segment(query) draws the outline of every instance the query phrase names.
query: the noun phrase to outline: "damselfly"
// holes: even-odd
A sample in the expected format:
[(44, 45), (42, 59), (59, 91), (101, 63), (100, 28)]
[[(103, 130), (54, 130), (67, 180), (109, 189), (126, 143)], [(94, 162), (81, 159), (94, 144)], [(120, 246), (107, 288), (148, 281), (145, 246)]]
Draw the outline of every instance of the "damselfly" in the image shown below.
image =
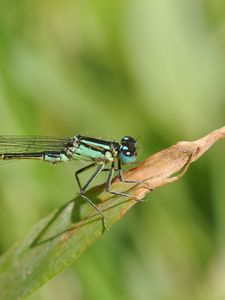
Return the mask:
[[(128, 197), (129, 195), (121, 192), (113, 191), (110, 188), (115, 168), (115, 161), (117, 161), (117, 168), (120, 181), (131, 183), (137, 183), (137, 181), (125, 180), (123, 176), (122, 168), (122, 164), (133, 163), (136, 159), (136, 140), (129, 136), (125, 136), (121, 139), (120, 143), (116, 141), (108, 141), (80, 135), (76, 135), (71, 138), (57, 138), (33, 136), (0, 136), (0, 160), (8, 161), (9, 160), (36, 159), (55, 164), (61, 162), (76, 160), (83, 160), (91, 163), (75, 172), (75, 177), (80, 190), (80, 195), (90, 204), (103, 216), (104, 224), (106, 228), (105, 215), (85, 194), (90, 184), (101, 171), (108, 170), (108, 175), (106, 183), (106, 191), (112, 194), (124, 196)], [(82, 172), (91, 168), (96, 167), (95, 171), (82, 187), (79, 176)], [(106, 164), (111, 164), (108, 169), (105, 168)]]

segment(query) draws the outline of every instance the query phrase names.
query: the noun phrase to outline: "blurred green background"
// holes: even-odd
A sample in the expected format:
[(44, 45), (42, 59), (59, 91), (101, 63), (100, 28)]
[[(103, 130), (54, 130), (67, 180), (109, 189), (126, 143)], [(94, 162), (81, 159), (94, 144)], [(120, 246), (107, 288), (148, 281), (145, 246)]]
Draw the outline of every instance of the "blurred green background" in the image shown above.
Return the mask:
[[(72, 136), (77, 133), (110, 139), (119, 139), (126, 134), (139, 138), (139, 161), (144, 160), (147, 156), (180, 140), (194, 140), (223, 125), (225, 118), (225, 2), (221, 0), (196, 1), (192, 0), (103, 0), (63, 1), (1, 0), (0, 7), (0, 134), (29, 134), (63, 136)], [(121, 222), (117, 224), (83, 255), (66, 271), (48, 283), (31, 296), (29, 300), (90, 300), (117, 300), (184, 300), (195, 299), (214, 300), (225, 299), (225, 158), (224, 154), (225, 144), (221, 141), (189, 169), (188, 173), (180, 181), (157, 190), (148, 197), (149, 201), (136, 205)], [(72, 175), (82, 164), (72, 163), (54, 166), (39, 162), (24, 161), (0, 165), (0, 250), (2, 254), (15, 240), (22, 239), (33, 224), (53, 209), (70, 200), (78, 190)]]

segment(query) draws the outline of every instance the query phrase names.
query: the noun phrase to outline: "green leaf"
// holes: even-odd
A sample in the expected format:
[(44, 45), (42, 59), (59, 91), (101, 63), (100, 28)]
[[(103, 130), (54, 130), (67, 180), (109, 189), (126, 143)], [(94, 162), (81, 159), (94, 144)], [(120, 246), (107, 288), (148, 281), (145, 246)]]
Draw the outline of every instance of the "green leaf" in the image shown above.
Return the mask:
[[(68, 202), (35, 225), (31, 231), (23, 241), (15, 245), (4, 255), (0, 258), (0, 299), (21, 299), (28, 295), (42, 285), (51, 278), (65, 269), (105, 232), (102, 216), (79, 196)], [(87, 193), (89, 198), (93, 200), (104, 213), (106, 217), (107, 225), (109, 228), (124, 215), (127, 210), (137, 201), (129, 200), (124, 197), (112, 195), (102, 191), (103, 187), (97, 187)], [(118, 182), (116, 185), (121, 186)], [(99, 204), (103, 200), (105, 201)]]
[[(9, 300), (21, 299), (27, 296), (54, 276), (64, 270), (104, 233), (105, 233), (102, 216), (79, 196), (68, 202), (35, 225), (31, 231), (24, 240), (16, 244), (3, 255), (0, 260), (0, 299)], [(125, 178), (129, 180), (144, 180), (144, 183), (134, 184), (122, 183), (115, 179), (112, 185), (111, 190), (128, 193), (132, 196), (128, 198), (110, 194), (104, 191), (104, 185), (99, 186), (90, 190), (86, 195), (105, 213), (107, 224), (109, 228), (126, 214), (126, 213), (137, 201), (142, 199), (145, 195), (154, 189), (180, 178), (184, 173), (192, 162), (196, 160), (218, 140), (225, 137), (225, 126), (196, 141), (192, 142), (181, 142), (157, 153), (150, 157), (143, 163), (137, 167), (130, 170), (124, 174)], [(171, 177), (171, 176), (181, 170), (181, 174)]]

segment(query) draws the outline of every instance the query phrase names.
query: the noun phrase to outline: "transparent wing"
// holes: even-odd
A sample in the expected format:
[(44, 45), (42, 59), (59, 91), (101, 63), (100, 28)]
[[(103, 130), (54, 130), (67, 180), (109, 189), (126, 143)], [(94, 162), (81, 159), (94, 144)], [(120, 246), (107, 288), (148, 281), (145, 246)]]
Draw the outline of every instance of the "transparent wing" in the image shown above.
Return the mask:
[(30, 153), (34, 152), (51, 151), (60, 151), (64, 148), (66, 143), (68, 142), (69, 138), (57, 138), (53, 137), (31, 136), (7, 136), (4, 135), (0, 136), (0, 154), (11, 153)]

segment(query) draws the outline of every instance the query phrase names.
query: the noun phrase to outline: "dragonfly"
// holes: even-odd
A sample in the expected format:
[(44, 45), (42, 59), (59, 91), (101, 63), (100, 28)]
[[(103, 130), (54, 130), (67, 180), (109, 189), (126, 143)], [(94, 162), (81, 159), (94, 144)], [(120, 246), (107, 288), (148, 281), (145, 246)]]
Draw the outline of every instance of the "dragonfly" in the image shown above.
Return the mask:
[[(135, 161), (137, 156), (136, 141), (132, 136), (124, 136), (120, 142), (107, 140), (98, 139), (93, 137), (89, 137), (78, 134), (70, 138), (59, 138), (36, 136), (0, 136), (0, 161), (10, 161), (26, 159), (31, 159), (40, 160), (54, 164), (70, 161), (79, 160), (87, 162), (89, 164), (75, 172), (75, 176), (82, 198), (90, 204), (96, 211), (102, 215), (104, 226), (107, 230), (106, 219), (105, 215), (102, 210), (91, 201), (85, 194), (92, 181), (103, 171), (108, 171), (105, 189), (108, 193), (121, 196), (130, 197), (130, 195), (120, 192), (111, 190), (111, 184), (115, 170), (119, 171), (118, 172), (119, 181), (127, 183), (139, 183), (139, 181), (131, 180), (125, 180), (123, 174), (122, 165), (136, 162)], [(81, 184), (80, 177), (81, 173), (95, 167), (95, 169), (91, 176), (83, 186)], [(115, 169), (115, 164), (117, 161), (117, 168)], [(105, 167), (110, 164), (110, 168)]]

